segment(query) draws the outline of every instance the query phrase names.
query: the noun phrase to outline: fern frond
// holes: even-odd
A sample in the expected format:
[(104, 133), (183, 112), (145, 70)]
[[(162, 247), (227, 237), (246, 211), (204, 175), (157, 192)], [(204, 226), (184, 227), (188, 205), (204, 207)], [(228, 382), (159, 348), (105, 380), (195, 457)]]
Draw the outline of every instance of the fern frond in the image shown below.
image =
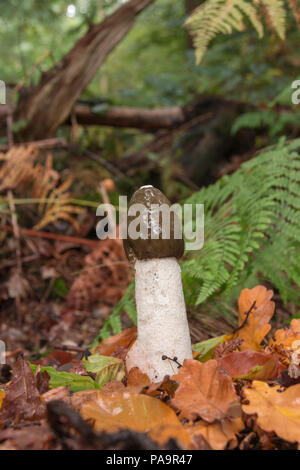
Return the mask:
[(193, 37), (196, 54), (197, 63), (200, 62), (210, 42), (219, 34), (231, 34), (235, 31), (241, 31), (245, 30), (245, 18), (249, 21), (257, 32), (260, 39), (263, 36), (264, 30), (258, 9), (261, 4), (265, 8), (267, 17), (272, 28), (282, 40), (285, 36), (286, 10), (282, 0), (217, 0), (208, 0), (198, 7), (186, 21), (187, 27)]

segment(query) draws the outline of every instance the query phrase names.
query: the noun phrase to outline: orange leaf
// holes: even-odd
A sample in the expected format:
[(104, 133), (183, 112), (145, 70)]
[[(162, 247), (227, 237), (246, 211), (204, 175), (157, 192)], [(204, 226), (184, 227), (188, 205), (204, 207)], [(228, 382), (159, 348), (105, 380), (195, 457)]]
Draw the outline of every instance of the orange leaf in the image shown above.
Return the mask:
[(243, 378), (240, 376), (245, 376), (245, 378), (260, 380), (273, 380), (277, 378), (279, 373), (282, 369), (282, 368), (277, 358), (272, 354), (264, 352), (258, 352), (250, 350), (239, 352), (232, 352), (218, 359), (219, 366), (223, 369), (233, 378)]
[[(243, 289), (238, 302), (239, 314), (239, 326), (244, 325), (237, 333), (237, 337), (244, 340), (240, 347), (241, 350), (246, 350), (251, 349), (256, 350), (260, 350), (261, 348), (260, 344), (271, 328), (269, 322), (274, 313), (275, 307), (275, 303), (270, 300), (273, 295), (273, 290), (268, 290), (263, 286), (259, 285), (251, 289)], [(250, 312), (247, 318), (246, 313)], [(250, 310), (254, 304), (254, 306), (251, 311)], [(248, 320), (244, 323), (246, 319)]]
[(171, 438), (177, 439), (181, 446), (185, 448), (190, 448), (191, 444), (191, 440), (187, 432), (179, 421), (174, 411), (164, 403), (157, 399), (144, 395), (140, 395), (128, 392), (115, 392), (109, 395), (95, 390), (94, 394), (89, 396), (90, 401), (83, 404), (80, 411), (84, 419), (90, 420), (96, 431), (104, 431), (108, 433), (113, 433), (123, 429), (128, 429), (138, 432), (145, 432), (161, 446)]
[(286, 349), (292, 349), (294, 340), (295, 341), (300, 340), (300, 319), (293, 319), (291, 322), (290, 327), (277, 330), (274, 335), (274, 339), (270, 341), (270, 347), (273, 347), (275, 345), (281, 346), (285, 348)]
[(258, 381), (254, 381), (251, 388), (244, 388), (244, 392), (249, 404), (241, 406), (246, 414), (257, 414), (257, 423), (265, 432), (275, 432), (281, 438), (292, 442), (296, 442), (300, 443), (300, 384), (295, 385), (290, 387), (284, 391), (277, 386), (271, 387), (266, 383)]
[[(192, 439), (193, 444), (197, 448), (197, 444), (199, 439), (199, 435), (203, 437), (213, 450), (234, 449), (238, 444), (236, 436), (244, 427), (244, 425), (241, 418), (236, 418), (232, 420), (227, 419), (217, 422), (211, 423), (207, 423), (203, 421), (198, 422), (194, 425), (188, 424), (185, 428), (189, 433)], [(200, 446), (202, 443), (200, 439)]]
[(92, 353), (95, 354), (110, 356), (113, 354), (118, 347), (122, 346), (130, 349), (137, 337), (137, 330), (136, 326), (131, 328), (127, 329), (116, 335), (105, 339), (101, 342), (94, 348), (93, 347)]
[(127, 378), (127, 388), (130, 388), (130, 391), (134, 391), (138, 393), (145, 387), (149, 386), (151, 383), (149, 377), (144, 373), (137, 367), (133, 367), (129, 372)]
[(191, 359), (184, 360), (183, 366), (176, 375), (172, 376), (172, 379), (180, 383), (171, 402), (174, 407), (181, 411), (180, 417), (194, 420), (200, 417), (208, 422), (212, 422), (217, 419), (221, 419), (231, 415), (232, 405), (238, 405), (238, 398), (235, 392), (231, 378), (220, 369), (216, 360), (210, 360), (204, 363)]

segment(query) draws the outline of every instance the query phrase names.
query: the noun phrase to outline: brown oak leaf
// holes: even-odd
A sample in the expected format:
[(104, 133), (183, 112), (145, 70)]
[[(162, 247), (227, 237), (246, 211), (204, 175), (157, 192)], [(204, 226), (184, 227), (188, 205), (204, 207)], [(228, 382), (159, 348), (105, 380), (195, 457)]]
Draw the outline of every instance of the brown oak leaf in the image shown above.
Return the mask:
[(274, 313), (275, 307), (275, 303), (271, 299), (273, 295), (273, 290), (267, 290), (265, 286), (260, 285), (250, 289), (243, 289), (239, 298), (238, 304), (239, 314), (239, 327), (241, 327), (236, 334), (239, 339), (243, 339), (243, 343), (240, 346), (240, 350), (246, 350), (250, 349), (255, 350), (260, 350), (262, 341), (268, 333), (271, 327), (269, 322)]
[(215, 420), (219, 420), (232, 415), (234, 406), (239, 408), (239, 400), (237, 396), (231, 379), (219, 366), (217, 360), (210, 360), (204, 363), (191, 359), (187, 359), (177, 374), (171, 378), (180, 384), (179, 385), (171, 402), (174, 407), (180, 411), (180, 417), (194, 420), (200, 417), (206, 421), (211, 423)]

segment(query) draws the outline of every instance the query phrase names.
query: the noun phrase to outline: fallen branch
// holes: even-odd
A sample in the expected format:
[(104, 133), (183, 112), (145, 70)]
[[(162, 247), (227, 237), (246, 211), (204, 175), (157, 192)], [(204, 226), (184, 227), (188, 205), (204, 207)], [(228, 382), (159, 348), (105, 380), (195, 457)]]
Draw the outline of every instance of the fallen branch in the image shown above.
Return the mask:
[[(25, 236), (32, 237), (42, 238), (56, 240), (68, 242), (76, 244), (86, 245), (90, 246), (94, 248), (99, 246), (99, 241), (86, 239), (77, 237), (62, 235), (39, 231), (37, 231), (30, 229), (20, 228), (20, 234)], [(7, 232), (13, 232), (13, 227), (0, 225), (0, 230)]]

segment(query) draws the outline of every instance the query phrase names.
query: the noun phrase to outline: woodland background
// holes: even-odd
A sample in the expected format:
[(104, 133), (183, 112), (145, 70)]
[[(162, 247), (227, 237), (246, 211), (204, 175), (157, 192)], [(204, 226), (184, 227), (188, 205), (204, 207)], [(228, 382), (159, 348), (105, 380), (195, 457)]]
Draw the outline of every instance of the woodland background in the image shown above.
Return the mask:
[[(159, 187), (171, 201), (205, 203), (205, 244), (202, 251), (186, 253), (182, 261), (183, 282), (195, 359), (177, 374), (178, 383), (191, 380), (209, 360), (215, 363), (200, 373), (210, 375), (215, 366), (231, 372), (228, 406), (237, 394), (247, 408), (248, 382), (256, 379), (254, 389), (269, 387), (293, 366), (292, 383), (280, 380), (285, 391), (298, 397), (298, 377), (291, 339), (300, 340), (299, 299), (300, 270), (299, 107), (291, 102), (292, 84), (299, 76), (300, 55), (299, 44), (299, 1), (189, 0), (82, 0), (74, 1), (2, 0), (0, 22), (0, 79), (6, 83), (6, 104), (0, 105), (0, 338), (6, 345), (7, 364), (1, 367), (0, 389), (3, 399), (0, 438), (3, 448), (105, 448), (130, 446), (133, 432), (137, 448), (152, 448), (151, 437), (157, 445), (187, 448), (296, 448), (300, 439), (299, 415), (294, 434), (284, 434), (285, 420), (274, 416), (270, 424), (233, 417), (225, 408), (222, 417), (213, 412), (208, 420), (181, 408), (186, 399), (167, 379), (160, 390), (141, 375), (127, 377), (122, 360), (136, 334), (133, 271), (125, 256), (121, 240), (96, 240), (96, 208), (100, 202), (118, 203), (118, 195), (130, 195), (144, 183)], [(175, 422), (165, 409), (150, 409), (149, 414), (166, 413), (167, 431), (155, 429), (149, 438), (143, 434), (148, 417), (128, 432), (125, 424), (94, 425), (95, 430), (103, 433), (101, 439), (86, 423), (95, 410), (77, 413), (86, 399), (85, 391), (118, 382), (108, 393), (121, 393), (120, 383), (143, 400), (169, 401), (181, 420)], [(96, 365), (83, 363), (90, 352), (100, 360)], [(29, 395), (19, 388), (21, 376), (28, 381)], [(103, 356), (112, 357), (122, 362), (103, 364)], [(231, 360), (240, 361), (245, 369), (234, 370)], [(223, 358), (230, 354), (244, 354), (230, 359), (226, 369)], [(183, 420), (197, 421), (189, 429), (183, 428)], [(24, 431), (30, 421), (37, 425), (29, 434)], [(265, 338), (271, 327), (271, 334), (278, 329), (276, 339)], [(250, 323), (251, 335), (240, 333)], [(182, 431), (180, 443), (174, 436)], [(67, 425), (58, 421), (64, 415)]]

